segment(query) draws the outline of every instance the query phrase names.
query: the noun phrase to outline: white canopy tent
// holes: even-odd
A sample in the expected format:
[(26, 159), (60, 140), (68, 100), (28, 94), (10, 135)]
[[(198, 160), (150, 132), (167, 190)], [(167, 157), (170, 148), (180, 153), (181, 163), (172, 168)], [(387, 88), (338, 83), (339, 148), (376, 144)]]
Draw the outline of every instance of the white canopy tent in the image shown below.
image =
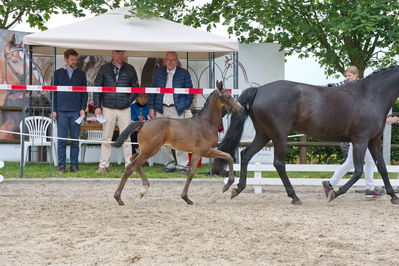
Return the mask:
[[(235, 84), (236, 89), (238, 82), (238, 42), (224, 37), (199, 30), (160, 18), (139, 19), (135, 17), (125, 18), (129, 13), (129, 6), (110, 11), (104, 14), (78, 22), (25, 36), (23, 42), (34, 53), (29, 53), (30, 71), (32, 71), (32, 54), (46, 54), (54, 56), (54, 68), (55, 66), (56, 54), (60, 55), (67, 49), (72, 48), (82, 55), (111, 55), (111, 50), (126, 50), (127, 57), (143, 57), (162, 58), (166, 51), (177, 51), (179, 58), (190, 60), (201, 59), (209, 59), (210, 87), (215, 85), (215, 58), (233, 53)], [(21, 161), (24, 162), (24, 155), (21, 151)], [(23, 177), (23, 163), (20, 170)]]
[[(123, 7), (98, 16), (64, 26), (24, 36), (24, 44), (29, 45), (33, 48), (33, 52), (43, 53), (43, 47), (55, 47), (57, 54), (62, 54), (65, 49), (72, 48), (76, 49), (81, 55), (110, 55), (110, 50), (127, 50), (127, 56), (136, 57), (149, 57), (162, 58), (166, 51), (177, 51), (180, 58), (199, 59), (208, 59), (210, 51), (217, 57), (237, 51), (238, 51), (238, 42), (224, 37), (199, 30), (160, 18), (156, 18), (142, 19), (134, 17), (125, 19), (125, 15), (129, 15), (129, 7)], [(54, 53), (52, 49), (46, 53)]]

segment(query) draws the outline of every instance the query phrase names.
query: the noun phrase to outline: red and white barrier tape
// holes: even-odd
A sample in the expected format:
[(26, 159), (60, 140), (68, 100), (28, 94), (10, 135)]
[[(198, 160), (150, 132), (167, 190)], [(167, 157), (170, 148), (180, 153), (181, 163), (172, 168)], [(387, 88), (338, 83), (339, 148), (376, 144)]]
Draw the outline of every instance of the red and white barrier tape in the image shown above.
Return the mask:
[[(51, 136), (41, 136), (33, 134), (24, 133), (11, 131), (5, 130), (0, 130), (0, 132), (18, 135), (27, 136), (31, 136), (37, 138), (47, 138), (55, 140), (59, 139), (62, 140), (66, 140), (83, 142), (89, 142), (90, 144), (95, 143), (101, 144), (102, 143), (108, 143), (110, 144), (115, 143), (111, 141), (95, 140), (78, 139), (66, 138)], [(298, 134), (296, 135), (289, 135), (288, 138), (292, 138), (302, 136), (304, 136), (304, 134)], [(125, 141), (125, 143), (132, 144), (138, 144), (137, 142), (133, 142)], [(252, 142), (252, 140), (247, 141), (250, 142)]]
[[(70, 138), (66, 138), (51, 136), (42, 136), (34, 134), (23, 133), (5, 130), (0, 130), (0, 132), (12, 134), (16, 135), (29, 136), (39, 139), (42, 138), (57, 140), (59, 139), (62, 140), (66, 140), (84, 142), (82, 143), (87, 142), (91, 144), (97, 143), (99, 144), (103, 143), (107, 143), (111, 144), (115, 142), (110, 141), (94, 140), (76, 139)], [(127, 142), (125, 143), (132, 144), (137, 144), (139, 143), (133, 142)], [(37, 140), (37, 145), (38, 145), (42, 142), (38, 141)]]
[[(206, 88), (166, 88), (126, 87), (110, 87), (70, 86), (58, 86), (36, 85), (20, 85), (4, 84), (0, 84), (0, 90), (11, 90), (34, 91), (53, 91), (76, 92), (106, 92), (131, 93), (153, 93), (157, 94), (161, 93), (182, 94), (210, 94), (216, 89)], [(231, 95), (240, 95), (243, 91), (243, 89), (227, 89)]]

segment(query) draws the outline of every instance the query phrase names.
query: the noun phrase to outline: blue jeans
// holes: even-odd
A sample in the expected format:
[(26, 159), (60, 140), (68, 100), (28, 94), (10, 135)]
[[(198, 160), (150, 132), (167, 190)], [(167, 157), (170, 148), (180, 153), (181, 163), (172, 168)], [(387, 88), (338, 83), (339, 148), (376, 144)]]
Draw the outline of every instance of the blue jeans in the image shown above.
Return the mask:
[[(79, 112), (57, 112), (57, 125), (58, 129), (57, 131), (58, 137), (64, 138), (68, 138), (68, 130), (70, 133), (70, 138), (79, 139), (80, 133), (80, 125), (74, 121), (79, 118), (80, 114)], [(78, 166), (79, 145), (79, 141), (72, 141), (70, 151), (70, 166)], [(58, 156), (59, 166), (66, 166), (66, 140), (58, 140)]]

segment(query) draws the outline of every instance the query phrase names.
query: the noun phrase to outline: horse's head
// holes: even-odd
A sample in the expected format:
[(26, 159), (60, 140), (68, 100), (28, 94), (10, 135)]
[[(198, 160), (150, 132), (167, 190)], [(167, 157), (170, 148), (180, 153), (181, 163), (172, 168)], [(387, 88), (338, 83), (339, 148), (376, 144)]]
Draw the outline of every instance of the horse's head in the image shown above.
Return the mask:
[(216, 89), (218, 93), (222, 104), (224, 108), (232, 112), (242, 112), (245, 110), (244, 109), (239, 102), (234, 99), (227, 90), (223, 88), (223, 82), (221, 82), (217, 81), (216, 83), (217, 89)]
[(22, 41), (21, 43), (17, 43), (15, 34), (13, 34), (9, 41), (7, 43), (4, 48), (4, 55), (7, 59), (8, 60), (15, 64), (22, 62), (23, 59), (21, 55), (20, 55), (22, 50), (23, 52)]

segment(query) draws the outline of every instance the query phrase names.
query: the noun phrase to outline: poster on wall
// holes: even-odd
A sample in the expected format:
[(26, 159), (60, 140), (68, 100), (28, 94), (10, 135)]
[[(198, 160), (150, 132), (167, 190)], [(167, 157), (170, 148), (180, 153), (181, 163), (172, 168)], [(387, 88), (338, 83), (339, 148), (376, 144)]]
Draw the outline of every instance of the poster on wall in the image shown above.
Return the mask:
[[(24, 54), (25, 52), (22, 41), (24, 36), (30, 33), (13, 31), (0, 29), (0, 84), (25, 84), (32, 79), (32, 84), (37, 85), (41, 85), (50, 84), (52, 72), (52, 58), (33, 55), (32, 62), (32, 77), (29, 76), (29, 64), (28, 60), (25, 61), (26, 65), (24, 68)], [(21, 110), (24, 105), (23, 91), (14, 91), (0, 90), (0, 129), (16, 132), (19, 131), (19, 124), (21, 120)], [(37, 91), (29, 94), (31, 106), (49, 106), (49, 97), (48, 92)], [(20, 137), (17, 135), (8, 133), (0, 132), (0, 140), (14, 140)]]

